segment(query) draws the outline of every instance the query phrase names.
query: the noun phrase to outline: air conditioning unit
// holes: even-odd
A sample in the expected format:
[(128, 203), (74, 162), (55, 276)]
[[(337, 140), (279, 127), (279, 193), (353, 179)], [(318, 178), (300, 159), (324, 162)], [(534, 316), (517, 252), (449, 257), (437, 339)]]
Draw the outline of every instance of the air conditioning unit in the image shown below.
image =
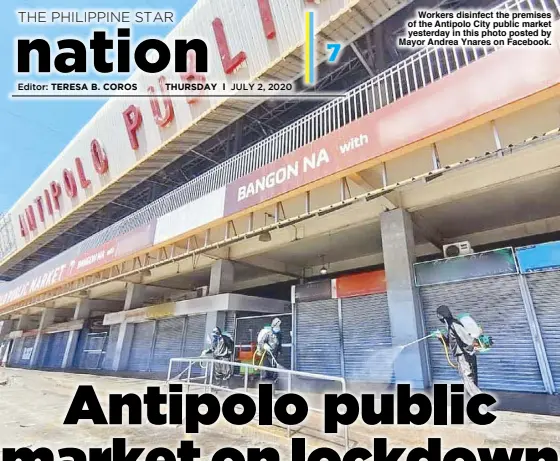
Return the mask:
[(208, 286), (201, 286), (203, 287), (199, 287), (196, 289), (197, 297), (198, 298), (208, 296)]
[(443, 253), (445, 258), (449, 258), (466, 255), (473, 254), (474, 252), (469, 241), (463, 241), (445, 245), (443, 247)]

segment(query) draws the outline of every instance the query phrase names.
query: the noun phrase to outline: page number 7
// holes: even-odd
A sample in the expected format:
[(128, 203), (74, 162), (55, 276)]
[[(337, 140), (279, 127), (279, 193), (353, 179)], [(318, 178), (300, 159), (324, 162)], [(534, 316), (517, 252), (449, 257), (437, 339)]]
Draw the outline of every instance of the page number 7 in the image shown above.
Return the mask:
[(339, 54), (342, 47), (340, 43), (330, 43), (326, 45), (327, 51), (330, 51), (330, 55), (328, 59), (328, 63), (332, 63), (336, 62), (337, 59)]

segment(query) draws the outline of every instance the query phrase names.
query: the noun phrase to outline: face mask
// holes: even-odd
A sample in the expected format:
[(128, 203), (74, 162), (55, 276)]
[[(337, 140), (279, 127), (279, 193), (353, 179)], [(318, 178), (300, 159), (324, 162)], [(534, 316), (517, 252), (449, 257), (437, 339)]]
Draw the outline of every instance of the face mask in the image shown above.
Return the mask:
[(276, 327), (272, 329), (273, 333), (277, 334), (278, 333), (280, 332), (280, 328)]
[(438, 318), (441, 323), (445, 323), (445, 318), (441, 317), (438, 316)]

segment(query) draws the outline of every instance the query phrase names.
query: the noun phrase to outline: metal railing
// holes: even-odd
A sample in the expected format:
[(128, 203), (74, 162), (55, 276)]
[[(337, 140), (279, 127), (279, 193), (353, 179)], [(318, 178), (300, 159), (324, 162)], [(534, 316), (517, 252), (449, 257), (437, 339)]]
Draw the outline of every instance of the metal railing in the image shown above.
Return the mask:
[(17, 245), (15, 239), (14, 227), (12, 226), (11, 217), (11, 213), (0, 213), (0, 261), (7, 257), (17, 249)]
[[(196, 357), (190, 358), (174, 358), (170, 359), (166, 382), (167, 388), (169, 391), (169, 383), (178, 382), (187, 386), (187, 394), (192, 386), (202, 387), (205, 393), (214, 390), (234, 393), (242, 393), (237, 389), (231, 389), (213, 384), (212, 379), (214, 372), (214, 364), (221, 364), (243, 368), (245, 370), (244, 377), (243, 393), (253, 398), (258, 399), (258, 394), (249, 393), (249, 370), (267, 371), (279, 374), (287, 375), (287, 392), (291, 394), (293, 385), (293, 377), (300, 377), (306, 379), (310, 379), (340, 383), (342, 393), (346, 393), (347, 389), (346, 380), (342, 377), (325, 375), (292, 370), (279, 367), (275, 368), (255, 365), (248, 363), (221, 360), (217, 360), (212, 358)], [(174, 364), (187, 363), (186, 367), (178, 374), (172, 377), (172, 372)], [(346, 424), (343, 429), (344, 435), (343, 434), (346, 451), (349, 447), (349, 436), (348, 427)], [(192, 368), (198, 364), (205, 373), (200, 376), (192, 376)], [(318, 413), (324, 414), (324, 410), (320, 408), (315, 408), (308, 404), (308, 409)], [(287, 434), (290, 438), (292, 431), (290, 426), (286, 426)], [(182, 379), (186, 373), (186, 379)], [(277, 401), (274, 397), (272, 401)]]
[[(282, 157), (291, 152), (360, 118), (384, 107), (482, 58), (495, 51), (495, 47), (473, 48), (468, 47), (452, 48), (427, 47), (412, 55), (369, 80), (359, 85), (342, 96), (330, 101), (314, 111), (233, 157), (225, 161), (157, 200), (97, 233), (78, 244), (80, 252), (90, 250), (170, 212), (211, 192), (257, 169)], [(556, 20), (560, 14), (560, 0), (509, 0), (494, 8), (494, 10), (517, 11), (541, 11), (546, 10), (552, 12)]]

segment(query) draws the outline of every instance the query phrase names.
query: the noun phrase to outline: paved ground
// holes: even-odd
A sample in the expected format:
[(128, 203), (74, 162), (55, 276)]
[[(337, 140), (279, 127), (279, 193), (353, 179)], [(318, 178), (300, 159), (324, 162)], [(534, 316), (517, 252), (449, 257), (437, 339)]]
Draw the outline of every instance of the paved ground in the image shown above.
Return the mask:
[[(180, 440), (192, 438), (185, 435), (183, 427), (146, 425), (140, 426), (94, 426), (90, 424), (81, 424), (77, 426), (63, 426), (62, 422), (78, 384), (92, 384), (105, 410), (108, 393), (143, 393), (147, 385), (164, 384), (157, 381), (12, 369), (1, 369), (0, 374), (0, 447), (32, 447), (47, 446), (52, 449), (75, 446), (83, 449), (106, 446), (112, 437), (126, 437), (128, 445), (150, 448), (157, 446), (166, 447), (174, 451), (178, 447)], [(419, 427), (385, 426), (368, 427), (357, 425), (351, 429), (351, 438), (356, 443), (370, 449), (371, 437), (388, 437), (390, 446), (403, 446), (407, 447), (424, 446), (427, 437), (441, 437), (445, 449), (457, 446), (487, 447), (505, 447), (520, 446), (527, 447), (560, 446), (560, 417), (506, 412), (498, 412), (498, 420), (489, 427), (468, 426), (443, 428), (430, 426)], [(265, 429), (255, 426), (235, 429), (225, 424), (220, 424), (192, 437), (196, 445), (202, 449), (203, 460), (220, 448), (226, 446), (240, 447), (253, 446), (259, 447), (272, 446), (279, 451), (283, 461), (291, 459), (289, 442), (284, 439), (284, 431), (278, 428)], [(305, 429), (299, 434), (316, 437), (309, 440), (312, 449), (326, 443), (318, 431)]]

